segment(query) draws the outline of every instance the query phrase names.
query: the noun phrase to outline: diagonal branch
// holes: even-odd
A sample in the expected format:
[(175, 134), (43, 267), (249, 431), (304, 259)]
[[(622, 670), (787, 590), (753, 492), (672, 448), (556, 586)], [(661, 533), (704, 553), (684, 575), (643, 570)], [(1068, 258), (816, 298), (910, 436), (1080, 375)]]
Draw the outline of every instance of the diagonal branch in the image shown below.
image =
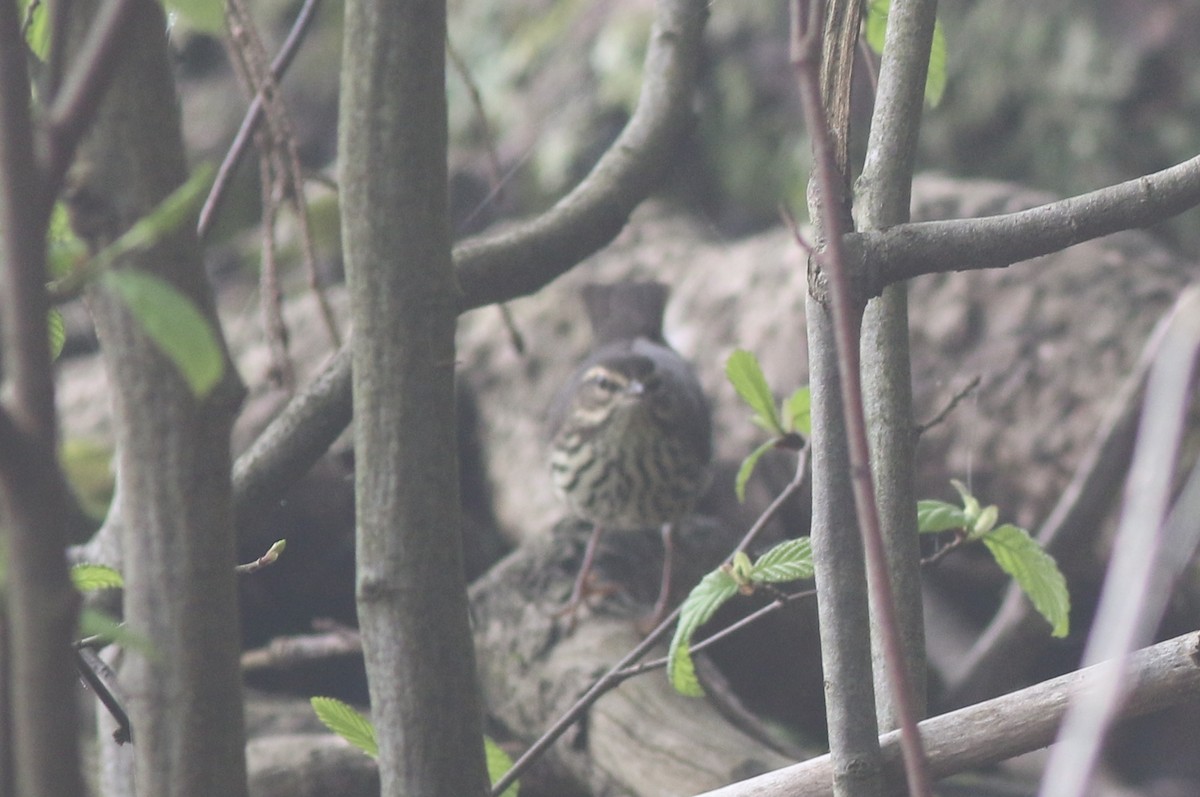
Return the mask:
[[(1098, 665), (1055, 678), (1007, 695), (923, 721), (919, 727), (927, 747), (932, 773), (939, 778), (989, 765), (1047, 746), (1052, 742), (1069, 700), (1095, 689), (1103, 677), (1102, 667)], [(1129, 671), (1130, 696), (1121, 715), (1129, 717), (1144, 715), (1176, 704), (1200, 693), (1200, 639), (1195, 631), (1141, 650), (1131, 657)], [(831, 764), (828, 754), (707, 793), (699, 797), (823, 797), (830, 794)], [(880, 736), (885, 776), (894, 780), (902, 776), (897, 730)]]
[[(453, 254), (462, 295), (460, 311), (532, 293), (613, 240), (634, 209), (656, 186), (691, 121), (691, 106), (707, 10), (707, 0), (659, 0), (655, 26), (646, 59), (645, 80), (639, 105), (623, 133), (582, 182), (550, 210), (507, 233), (467, 241), (456, 246)], [(349, 349), (347, 344), (312, 385), (303, 390), (268, 429), (269, 434), (239, 459), (234, 475), (237, 512), (240, 517), (260, 501), (269, 501), (320, 457), (349, 421), (350, 386)], [(283, 422), (284, 416), (323, 418), (319, 434), (303, 432), (308, 423)]]
[(134, 0), (112, 0), (100, 8), (94, 24), (48, 109), (40, 157), (45, 189), (39, 198), (47, 214), (73, 158), (76, 148), (93, 118), (114, 73), (123, 40), (127, 36), (135, 5)]
[(460, 307), (463, 311), (533, 293), (609, 242), (619, 233), (636, 207), (660, 182), (691, 127), (693, 89), (701, 51), (701, 35), (707, 14), (707, 3), (694, 0), (660, 0), (644, 67), (644, 81), (638, 105), (624, 130), (587, 176), (573, 191), (542, 215), (510, 231), (455, 246), (455, 264), (463, 295)]

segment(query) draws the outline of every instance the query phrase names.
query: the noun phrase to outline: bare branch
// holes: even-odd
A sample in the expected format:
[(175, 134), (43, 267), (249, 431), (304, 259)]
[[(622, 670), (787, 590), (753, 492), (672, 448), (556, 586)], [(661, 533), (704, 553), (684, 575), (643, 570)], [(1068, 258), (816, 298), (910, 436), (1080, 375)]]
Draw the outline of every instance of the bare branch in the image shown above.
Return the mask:
[[(546, 213), (508, 233), (467, 241), (454, 247), (454, 259), (462, 293), (461, 311), (531, 293), (607, 244), (615, 236), (632, 211), (652, 190), (691, 120), (690, 107), (707, 5), (706, 0), (660, 0), (656, 25), (646, 60), (645, 84), (637, 110), (621, 136), (580, 185)], [(343, 347), (315, 383), (295, 398), (251, 450), (239, 458), (234, 474), (239, 516), (252, 503), (270, 500), (310, 467), (349, 422), (350, 388), (349, 345)], [(307, 431), (305, 418), (319, 418), (316, 431)]]
[(926, 222), (899, 225), (886, 230), (848, 234), (845, 247), (853, 262), (864, 263), (872, 296), (888, 284), (924, 274), (1003, 267), (1119, 231), (1158, 223), (1195, 207), (1200, 201), (1200, 155), (1167, 169), (1092, 192), (1023, 211), (984, 218)]
[[(217, 207), (228, 189), (228, 185), (250, 142), (251, 138), (263, 116), (264, 106), (261, 95), (256, 95), (248, 108), (242, 123), (221, 165), (200, 213), (197, 225), (197, 235), (204, 238), (211, 228)], [(271, 75), (275, 81), (279, 81), (290, 65), (314, 17), (318, 0), (305, 0), (282, 47), (271, 64)]]
[[(989, 765), (1051, 744), (1069, 700), (1096, 687), (1101, 674), (1095, 666), (1055, 678), (1014, 693), (923, 721), (919, 726), (927, 747), (932, 773), (939, 777)], [(1129, 669), (1130, 696), (1122, 715), (1126, 717), (1139, 716), (1179, 703), (1185, 696), (1200, 693), (1200, 637), (1193, 632), (1139, 651), (1132, 658)], [(824, 797), (831, 794), (831, 762), (827, 755), (704, 794), (699, 797)], [(895, 731), (880, 736), (886, 777), (901, 777), (899, 733)]]
[(693, 88), (699, 61), (702, 31), (708, 4), (699, 0), (660, 0), (644, 68), (644, 82), (637, 107), (625, 129), (582, 182), (547, 212), (511, 231), (466, 242), (455, 247), (456, 270), (463, 294), (460, 311), (522, 296), (535, 291), (611, 241), (623, 227), (632, 211), (658, 184), (691, 126)]

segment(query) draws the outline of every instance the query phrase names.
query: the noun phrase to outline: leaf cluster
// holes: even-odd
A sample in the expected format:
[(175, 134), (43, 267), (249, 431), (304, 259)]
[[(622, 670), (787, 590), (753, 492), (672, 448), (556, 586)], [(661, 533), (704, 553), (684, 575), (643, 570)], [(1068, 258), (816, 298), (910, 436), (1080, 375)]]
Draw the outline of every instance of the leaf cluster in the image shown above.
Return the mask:
[(757, 447), (740, 465), (735, 481), (735, 490), (739, 501), (744, 501), (746, 485), (759, 459), (768, 451), (774, 448), (798, 450), (804, 446), (804, 439), (811, 435), (810, 394), (808, 387), (799, 388), (777, 406), (755, 355), (739, 348), (731, 354), (726, 363), (726, 375), (733, 387), (754, 412), (750, 420), (769, 434), (769, 439)]

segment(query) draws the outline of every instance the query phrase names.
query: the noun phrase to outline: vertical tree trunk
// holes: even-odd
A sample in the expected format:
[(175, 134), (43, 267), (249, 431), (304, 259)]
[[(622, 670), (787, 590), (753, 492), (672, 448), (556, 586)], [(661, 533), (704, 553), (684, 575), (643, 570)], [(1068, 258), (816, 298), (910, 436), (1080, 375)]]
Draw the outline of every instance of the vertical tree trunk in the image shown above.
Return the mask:
[(349, 0), (346, 10), (339, 139), (342, 227), (352, 304), (357, 520), (357, 599), (374, 721), (379, 740), (382, 793), (391, 797), (432, 797), (484, 795), (488, 786), (482, 746), (482, 725), (463, 571), (454, 410), (455, 326), (459, 296), (452, 267), (448, 216), (444, 66), (446, 24), (444, 0)]
[[(148, 638), (151, 652), (127, 651), (121, 677), (133, 726), (136, 781), (139, 793), (167, 797), (246, 795), (243, 724), (230, 474), (230, 431), (243, 391), (227, 355), (225, 379), (205, 400), (198, 399), (122, 302), (99, 284), (87, 292), (111, 386), (118, 455), (118, 498), (125, 583), (124, 618), (131, 630)], [(72, 197), (73, 220), (77, 229), (94, 247), (105, 244), (151, 210), (187, 177), (178, 108), (166, 46), (166, 23), (161, 6), (153, 0), (140, 0), (132, 17), (129, 39), (89, 137), (80, 151)], [(192, 225), (183, 223), (145, 254), (129, 257), (120, 268), (142, 268), (167, 281), (197, 306), (220, 335), (214, 306)], [(77, 3), (73, 40), (79, 42), (98, 3)]]
[[(868, 418), (873, 472), (891, 588), (898, 618), (907, 679), (917, 715), (924, 716), (926, 701), (926, 664), (920, 576), (920, 556), (912, 475), (915, 445), (907, 314), (907, 285), (895, 284), (869, 303), (864, 318), (861, 352), (865, 408)], [(886, 46), (866, 159), (858, 193), (859, 225), (865, 231), (908, 222), (912, 177), (937, 0), (909, 0), (896, 3), (890, 11)], [(900, 725), (894, 690), (889, 688), (882, 641), (876, 625), (872, 625), (878, 719), (883, 731)]]
[[(862, 539), (857, 524), (832, 312), (830, 306), (812, 294), (811, 282), (806, 304), (811, 392), (813, 497), (811, 529), (830, 748), (833, 767), (833, 791), (839, 797), (869, 797), (880, 794), (880, 752), (876, 722), (868, 595)], [(860, 3), (836, 2), (828, 4), (823, 33), (821, 64), (821, 90), (834, 161), (842, 177), (842, 196), (848, 195), (849, 101), (855, 46), (859, 33)], [(849, 210), (832, 197), (819, 196), (815, 180), (810, 186), (810, 218), (823, 218), (817, 203), (825, 203), (824, 213), (846, 215), (849, 230)], [(826, 234), (818, 229), (818, 240)]]
[(78, 596), (69, 582), (64, 553), (67, 540), (67, 493), (56, 459), (57, 436), (53, 378), (48, 341), (45, 253), (46, 218), (33, 143), (29, 85), (17, 4), (3, 1), (0, 16), (0, 365), (4, 370), (0, 393), (0, 574), (0, 614), (0, 753), (0, 793), (46, 797), (69, 797), (82, 792), (76, 706), (71, 694), (75, 681), (69, 645), (77, 630)]

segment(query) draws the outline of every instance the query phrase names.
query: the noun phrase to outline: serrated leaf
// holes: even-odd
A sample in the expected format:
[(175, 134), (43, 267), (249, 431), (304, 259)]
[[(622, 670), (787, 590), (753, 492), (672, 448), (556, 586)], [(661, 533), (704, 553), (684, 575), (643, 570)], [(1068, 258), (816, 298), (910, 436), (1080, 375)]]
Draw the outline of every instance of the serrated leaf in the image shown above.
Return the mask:
[(968, 520), (962, 508), (939, 500), (926, 499), (918, 502), (917, 513), (918, 529), (920, 533), (937, 533), (967, 527)]
[(105, 589), (117, 589), (125, 587), (122, 575), (115, 569), (102, 564), (82, 563), (74, 565), (70, 568), (70, 577), (76, 589), (84, 592)]
[(735, 478), (735, 492), (739, 503), (744, 502), (746, 485), (759, 459), (774, 446), (776, 441), (772, 439), (763, 443), (744, 459), (740, 466)]
[[(512, 768), (512, 760), (505, 751), (490, 738), (485, 736), (484, 740), (485, 748), (486, 762), (490, 783), (494, 784)], [(499, 797), (518, 797), (518, 784), (514, 783), (503, 792)]]
[(149, 640), (142, 635), (131, 630), (110, 615), (86, 606), (80, 613), (79, 623), (81, 635), (85, 637), (97, 637), (128, 650), (137, 652), (151, 659), (158, 659), (157, 654)]
[[(924, 96), (926, 103), (931, 107), (936, 107), (943, 97), (947, 79), (946, 62), (946, 40), (940, 21), (935, 19)], [(866, 23), (866, 38), (869, 46), (876, 54), (882, 54), (885, 42), (890, 4), (890, 0), (872, 0), (868, 8)]]
[(773, 435), (781, 437), (784, 433), (776, 409), (774, 400), (757, 359), (752, 353), (739, 349), (731, 354), (726, 363), (726, 375), (733, 387), (754, 412), (757, 423)]
[(1037, 609), (1052, 627), (1052, 636), (1065, 637), (1069, 630), (1070, 601), (1065, 579), (1053, 558), (1042, 549), (1026, 530), (1006, 523), (981, 538), (1002, 570), (1011, 576)]
[(374, 728), (369, 719), (345, 702), (329, 697), (312, 697), (309, 702), (318, 718), (332, 731), (374, 759), (378, 757), (378, 743)]
[(51, 360), (57, 360), (61, 354), (66, 340), (66, 336), (65, 323), (61, 314), (58, 310), (52, 308), (48, 315), (49, 337)]
[(670, 682), (677, 691), (686, 696), (703, 696), (704, 692), (697, 679), (690, 651), (692, 637), (697, 629), (709, 620), (724, 603), (737, 592), (737, 584), (729, 574), (721, 569), (708, 573), (692, 591), (682, 605), (679, 620), (669, 648), (667, 671)]
[(219, 0), (165, 0), (164, 5), (169, 12), (177, 15), (187, 26), (202, 32), (212, 34), (222, 34), (224, 30), (224, 4)]
[(105, 272), (101, 278), (102, 283), (119, 296), (155, 344), (170, 358), (196, 397), (204, 399), (224, 375), (225, 361), (213, 327), (189, 299), (164, 280), (147, 272), (133, 269), (119, 269)]
[(806, 386), (796, 390), (785, 401), (782, 408), (784, 426), (786, 430), (798, 433), (805, 437), (811, 437), (811, 389)]
[(813, 577), (814, 569), (811, 542), (807, 536), (783, 541), (761, 555), (755, 563), (751, 572), (752, 579), (758, 583), (779, 583), (807, 579)]

